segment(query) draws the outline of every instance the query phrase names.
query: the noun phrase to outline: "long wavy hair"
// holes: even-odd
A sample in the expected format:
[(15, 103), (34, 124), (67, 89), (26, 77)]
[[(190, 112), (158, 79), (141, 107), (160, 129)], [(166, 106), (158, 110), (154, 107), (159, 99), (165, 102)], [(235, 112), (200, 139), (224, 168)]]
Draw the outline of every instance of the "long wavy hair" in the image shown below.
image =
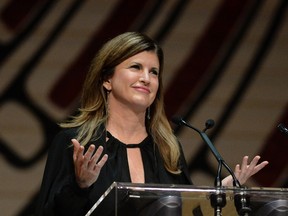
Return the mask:
[(144, 34), (136, 32), (126, 32), (106, 42), (96, 55), (92, 62), (84, 83), (79, 111), (77, 115), (73, 116), (71, 120), (65, 123), (60, 124), (60, 126), (66, 128), (79, 127), (77, 138), (80, 143), (85, 146), (88, 142), (96, 138), (96, 131), (99, 131), (101, 125), (106, 124), (108, 118), (107, 105), (107, 94), (106, 90), (103, 86), (103, 82), (112, 77), (116, 66), (125, 60), (143, 51), (151, 51), (155, 52), (159, 60), (160, 67), (159, 76), (159, 88), (155, 99), (150, 108), (150, 114), (149, 119), (146, 111), (146, 118), (145, 123), (147, 132), (151, 135), (160, 152), (164, 162), (165, 168), (170, 172), (175, 174), (180, 172), (179, 167), (180, 147), (167, 118), (164, 110), (163, 87), (162, 81), (163, 67), (163, 52), (160, 46), (153, 40)]

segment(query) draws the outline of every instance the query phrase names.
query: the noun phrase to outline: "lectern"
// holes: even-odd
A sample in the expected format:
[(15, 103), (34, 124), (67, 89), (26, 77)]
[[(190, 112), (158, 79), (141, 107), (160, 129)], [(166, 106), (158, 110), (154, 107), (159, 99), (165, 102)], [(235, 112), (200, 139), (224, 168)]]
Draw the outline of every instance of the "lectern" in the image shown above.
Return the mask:
[(219, 188), (211, 187), (205, 187), (181, 185), (145, 184), (124, 183), (114, 182), (106, 191), (87, 213), (86, 216), (108, 215), (111, 216), (195, 216), (211, 216), (215, 215), (212, 197), (220, 194), (225, 201), (225, 205), (223, 205), (221, 215), (226, 216), (248, 215), (255, 216), (288, 216), (288, 188), (246, 188), (224, 187)]

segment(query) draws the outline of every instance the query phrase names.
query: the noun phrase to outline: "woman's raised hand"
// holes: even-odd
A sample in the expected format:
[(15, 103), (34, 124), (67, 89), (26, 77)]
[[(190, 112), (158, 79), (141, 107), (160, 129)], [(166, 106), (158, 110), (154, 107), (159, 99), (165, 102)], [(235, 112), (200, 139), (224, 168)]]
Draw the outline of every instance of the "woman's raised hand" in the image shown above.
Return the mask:
[(78, 184), (80, 188), (87, 188), (89, 187), (97, 180), (101, 170), (103, 166), (106, 162), (108, 158), (108, 155), (106, 154), (101, 158), (100, 158), (103, 151), (103, 147), (101, 146), (100, 145), (94, 154), (95, 149), (95, 145), (90, 145), (87, 151), (84, 154), (84, 147), (80, 145), (80, 143), (75, 139), (70, 140), (72, 141), (74, 147), (73, 154), (73, 158), (75, 170), (76, 181)]
[[(242, 164), (237, 164), (234, 172), (236, 177), (241, 185), (245, 183), (249, 178), (258, 172), (265, 167), (268, 163), (268, 161), (264, 161), (259, 164), (258, 163), (259, 159), (260, 161), (260, 156), (255, 156), (252, 161), (248, 165), (248, 156), (244, 156), (242, 160)], [(222, 180), (222, 185), (225, 186), (232, 186), (233, 184), (233, 179), (231, 175), (228, 176)]]

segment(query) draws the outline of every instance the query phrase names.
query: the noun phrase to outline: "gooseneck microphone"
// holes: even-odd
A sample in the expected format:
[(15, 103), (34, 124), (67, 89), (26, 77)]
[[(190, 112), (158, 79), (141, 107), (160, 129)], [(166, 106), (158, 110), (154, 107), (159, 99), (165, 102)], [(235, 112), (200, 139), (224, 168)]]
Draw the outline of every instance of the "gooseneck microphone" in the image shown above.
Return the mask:
[(277, 127), (280, 131), (281, 132), (288, 136), (288, 128), (282, 123), (280, 123)]
[(194, 130), (194, 131), (198, 132), (198, 133), (206, 144), (207, 144), (214, 156), (218, 162), (218, 170), (217, 175), (215, 181), (215, 186), (219, 187), (222, 186), (221, 177), (222, 164), (226, 168), (231, 175), (233, 179), (233, 185), (237, 187), (241, 187), (241, 185), (231, 168), (228, 166), (211, 141), (205, 132), (206, 130), (211, 128), (213, 127), (215, 123), (214, 120), (210, 119), (206, 121), (205, 128), (202, 132), (198, 129), (187, 123), (183, 118), (179, 117), (173, 117), (172, 120), (172, 122), (178, 125), (183, 125)]
[[(172, 122), (180, 126), (183, 125), (187, 127), (192, 129), (198, 133), (206, 144), (207, 144), (214, 156), (218, 162), (218, 166), (217, 175), (214, 183), (216, 188), (220, 188), (222, 185), (221, 177), (222, 165), (226, 168), (233, 179), (233, 184), (235, 187), (242, 188), (240, 183), (232, 170), (226, 163), (217, 150), (205, 132), (209, 129), (213, 127), (215, 123), (214, 120), (210, 119), (206, 121), (204, 130), (202, 131), (196, 128), (189, 124), (180, 117), (172, 117)], [(250, 204), (250, 198), (244, 193), (235, 194), (234, 199), (235, 206), (239, 215), (244, 216), (248, 215), (251, 211)], [(211, 205), (214, 209), (214, 216), (222, 216), (222, 209), (226, 204), (226, 194), (220, 191), (210, 194), (210, 201)]]

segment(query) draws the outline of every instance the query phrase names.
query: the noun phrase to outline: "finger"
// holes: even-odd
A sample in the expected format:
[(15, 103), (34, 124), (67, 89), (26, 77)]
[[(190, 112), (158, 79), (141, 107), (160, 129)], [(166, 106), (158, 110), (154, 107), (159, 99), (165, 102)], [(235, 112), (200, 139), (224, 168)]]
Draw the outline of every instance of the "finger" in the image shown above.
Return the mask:
[(80, 145), (76, 139), (72, 139), (71, 141), (73, 145), (73, 160), (75, 161), (76, 160), (76, 156), (78, 151), (78, 149)]
[(235, 172), (236, 173), (240, 173), (241, 172), (240, 165), (238, 164), (236, 164), (235, 169), (234, 173)]
[(256, 166), (255, 166), (253, 171), (253, 175), (260, 171), (262, 169), (267, 165), (270, 163), (268, 161), (264, 161), (262, 162)]
[(246, 170), (247, 168), (248, 161), (249, 157), (248, 156), (244, 156), (242, 160), (241, 169), (242, 172)]
[(241, 170), (240, 169), (240, 165), (238, 163), (235, 167), (235, 173), (239, 173)]
[(95, 145), (91, 144), (84, 155), (84, 165), (87, 167), (89, 167), (91, 162), (90, 162), (92, 157), (95, 150)]
[(249, 174), (249, 177), (253, 175), (255, 173), (255, 169), (258, 162), (260, 158), (260, 156), (255, 156), (251, 162), (248, 166), (247, 173), (248, 176)]
[(248, 169), (248, 161), (249, 157), (248, 156), (244, 156), (242, 160), (242, 162), (239, 174), (238, 180), (239, 180), (241, 184), (245, 183), (247, 179), (248, 179), (250, 175), (250, 171)]
[(73, 139), (71, 140), (74, 147), (73, 152), (73, 157), (74, 163), (77, 159), (82, 158), (80, 157), (84, 154), (83, 153), (84, 148), (81, 148), (81, 146), (79, 142), (75, 139)]
[(240, 171), (240, 166), (238, 163), (235, 167), (235, 168), (234, 172), (236, 177), (238, 178), (240, 174), (241, 170)]
[(260, 159), (260, 156), (255, 156), (251, 162), (249, 166), (250, 168), (250, 166), (254, 168), (257, 164)]
[(108, 159), (108, 155), (106, 153), (96, 165), (95, 164), (94, 170), (100, 172), (100, 171)]
[(92, 158), (91, 158), (90, 162), (93, 167), (96, 165), (103, 151), (103, 147), (101, 146), (99, 146), (96, 151)]

